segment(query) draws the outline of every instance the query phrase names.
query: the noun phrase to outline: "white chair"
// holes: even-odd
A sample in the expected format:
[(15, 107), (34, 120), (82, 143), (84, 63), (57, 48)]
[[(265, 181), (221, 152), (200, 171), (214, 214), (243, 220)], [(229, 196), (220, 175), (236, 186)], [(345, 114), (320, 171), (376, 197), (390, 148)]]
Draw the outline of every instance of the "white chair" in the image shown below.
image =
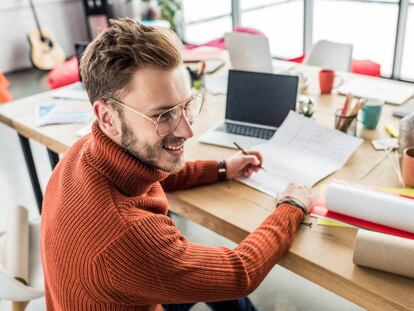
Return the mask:
[[(29, 278), (27, 286), (18, 281), (8, 274), (8, 272), (4, 269), (5, 255), (5, 233), (0, 231), (0, 300), (19, 301), (30, 301), (36, 299), (33, 304), (30, 302), (25, 311), (34, 310), (44, 310), (46, 309), (44, 301), (42, 297), (44, 296), (44, 289), (43, 272), (40, 254), (40, 219), (35, 220), (30, 222), (29, 236)], [(6, 304), (0, 304), (3, 306)], [(0, 310), (3, 310), (0, 306)]]
[(326, 69), (336, 70), (341, 71), (351, 71), (352, 58), (353, 44), (348, 44), (338, 43), (330, 41), (324, 40), (320, 40), (314, 44), (311, 50), (305, 58), (304, 63), (308, 65), (317, 66)]

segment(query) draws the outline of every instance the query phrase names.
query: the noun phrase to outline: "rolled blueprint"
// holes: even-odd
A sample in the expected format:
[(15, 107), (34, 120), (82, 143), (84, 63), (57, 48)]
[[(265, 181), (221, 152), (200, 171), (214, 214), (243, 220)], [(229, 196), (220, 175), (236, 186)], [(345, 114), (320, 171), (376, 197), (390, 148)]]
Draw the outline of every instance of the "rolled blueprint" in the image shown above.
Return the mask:
[(325, 204), (327, 209), (330, 211), (364, 220), (413, 233), (414, 233), (414, 200), (402, 197), (398, 195), (386, 193), (361, 186), (355, 185), (338, 183), (334, 182), (329, 184), (326, 193)]
[(15, 208), (10, 209), (7, 222), (6, 233), (6, 247), (5, 268), (11, 276), (24, 283), (27, 284), (29, 273), (29, 232), (28, 211), (24, 207), (18, 206)]
[(372, 268), (397, 274), (414, 278), (414, 240), (407, 239), (371, 231), (359, 229), (356, 237), (353, 258), (354, 264)]

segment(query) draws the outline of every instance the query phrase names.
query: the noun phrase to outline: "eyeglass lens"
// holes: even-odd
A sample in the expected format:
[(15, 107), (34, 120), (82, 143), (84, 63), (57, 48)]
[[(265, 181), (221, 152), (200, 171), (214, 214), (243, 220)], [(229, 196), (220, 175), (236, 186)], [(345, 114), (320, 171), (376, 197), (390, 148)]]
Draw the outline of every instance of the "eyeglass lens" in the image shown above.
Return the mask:
[(158, 117), (157, 122), (157, 133), (161, 136), (165, 136), (169, 134), (175, 130), (178, 126), (181, 120), (182, 116), (183, 110), (186, 115), (187, 119), (191, 122), (198, 116), (200, 112), (202, 107), (203, 99), (201, 95), (197, 95), (187, 103), (182, 106), (178, 106), (163, 113)]

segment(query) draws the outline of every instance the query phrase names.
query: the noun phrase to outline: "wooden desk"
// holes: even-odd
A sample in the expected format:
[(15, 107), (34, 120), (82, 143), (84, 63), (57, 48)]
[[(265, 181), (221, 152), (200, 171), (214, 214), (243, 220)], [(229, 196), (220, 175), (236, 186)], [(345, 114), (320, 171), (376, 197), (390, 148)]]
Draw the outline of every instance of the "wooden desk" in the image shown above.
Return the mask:
[[(282, 266), (340, 295), (369, 310), (414, 310), (414, 280), (353, 265), (352, 258), (355, 229), (314, 226), (310, 228), (302, 226), (291, 248), (280, 262)], [(274, 208), (274, 198), (270, 197), (237, 182), (231, 182), (229, 186), (223, 183), (216, 184), (189, 190), (176, 192), (168, 195), (171, 210), (208, 228), (236, 242), (240, 242), (247, 234), (253, 231)], [(0, 107), (0, 121), (15, 129), (21, 136), (36, 140), (55, 153), (63, 153), (78, 139), (74, 133), (83, 126), (77, 125), (60, 125), (37, 128), (34, 124), (34, 106), (50, 97), (48, 92), (8, 104)], [(385, 161), (364, 180), (360, 181), (360, 176), (384, 153), (375, 151), (366, 140), (354, 154), (343, 169), (322, 181), (326, 182), (334, 178), (343, 179), (373, 186), (398, 186), (397, 178), (393, 172), (389, 163)], [(334, 122), (334, 111), (341, 106), (344, 100), (344, 96), (330, 95), (320, 96), (317, 81), (318, 69), (306, 66), (297, 66), (310, 80), (310, 85), (306, 93), (315, 97), (317, 103), (315, 117), (317, 121), (332, 127)], [(196, 136), (201, 133), (224, 117), (224, 96), (207, 96), (206, 106), (195, 125)], [(220, 159), (229, 155), (234, 151), (228, 149), (200, 144), (193, 138), (187, 143), (186, 152), (188, 159)], [(361, 130), (361, 137), (368, 139), (387, 137), (383, 128), (386, 122), (398, 127), (398, 119), (392, 117), (393, 106), (384, 106), (378, 130), (373, 131)], [(348, 79), (352, 74), (343, 74)]]

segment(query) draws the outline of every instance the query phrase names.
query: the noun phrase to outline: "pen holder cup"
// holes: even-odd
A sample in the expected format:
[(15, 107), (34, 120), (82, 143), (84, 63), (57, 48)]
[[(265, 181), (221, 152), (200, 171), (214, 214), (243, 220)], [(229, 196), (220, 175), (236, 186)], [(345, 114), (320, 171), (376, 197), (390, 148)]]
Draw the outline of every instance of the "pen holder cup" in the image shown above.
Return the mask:
[(341, 109), (338, 109), (335, 114), (335, 129), (350, 135), (357, 136), (357, 115), (349, 116), (345, 116), (341, 115)]
[(189, 73), (191, 84), (191, 88), (195, 89), (196, 90), (201, 90), (204, 88), (205, 84), (205, 76), (204, 74), (198, 75), (198, 72), (195, 70), (193, 70), (188, 67), (187, 68), (187, 69)]

